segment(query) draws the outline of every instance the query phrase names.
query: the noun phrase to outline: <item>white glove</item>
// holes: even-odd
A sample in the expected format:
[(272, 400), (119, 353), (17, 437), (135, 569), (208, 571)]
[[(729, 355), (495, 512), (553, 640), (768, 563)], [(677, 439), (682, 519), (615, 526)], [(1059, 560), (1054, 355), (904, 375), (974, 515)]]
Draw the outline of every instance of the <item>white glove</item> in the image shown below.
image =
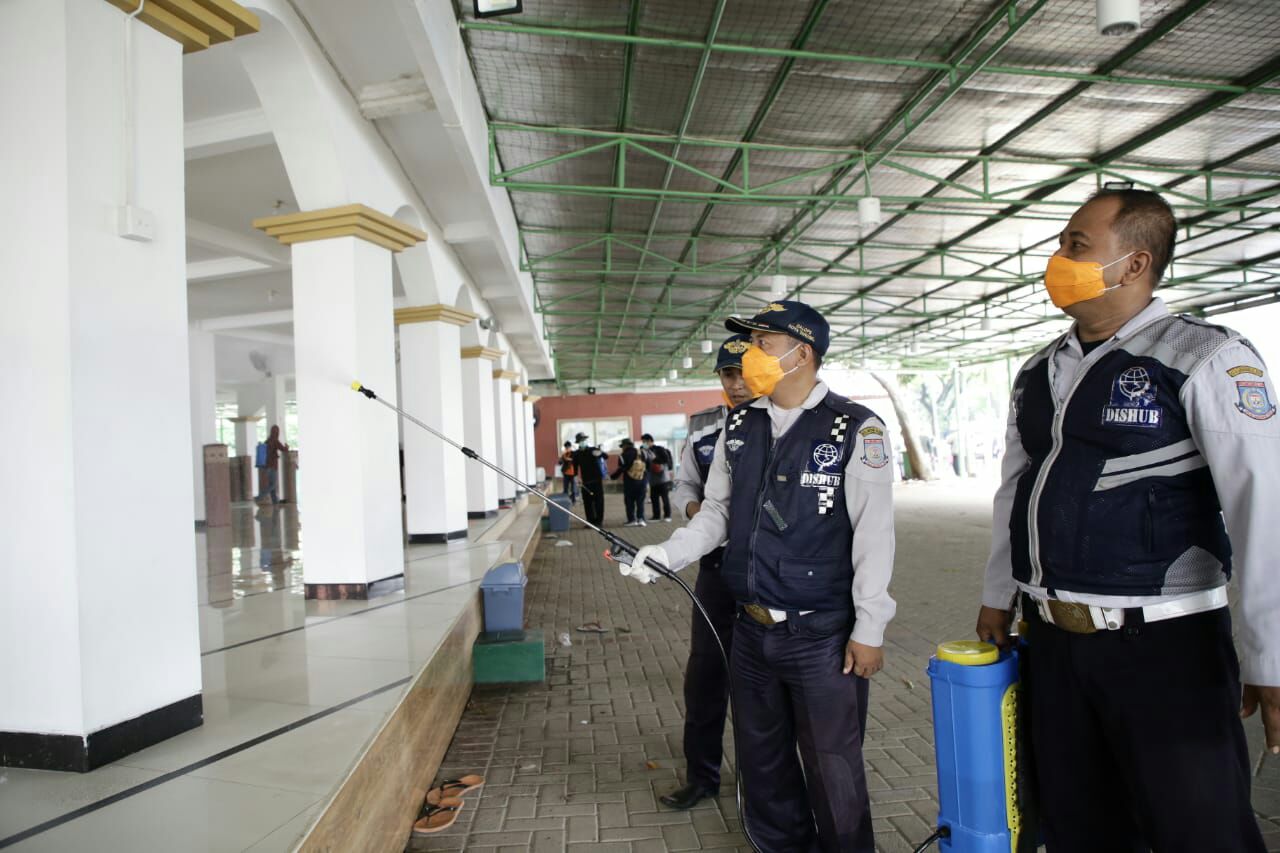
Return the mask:
[(620, 573), (624, 576), (630, 577), (644, 584), (654, 583), (660, 575), (645, 564), (646, 560), (652, 560), (666, 567), (669, 561), (665, 550), (659, 545), (648, 545), (640, 548), (631, 563), (619, 562)]

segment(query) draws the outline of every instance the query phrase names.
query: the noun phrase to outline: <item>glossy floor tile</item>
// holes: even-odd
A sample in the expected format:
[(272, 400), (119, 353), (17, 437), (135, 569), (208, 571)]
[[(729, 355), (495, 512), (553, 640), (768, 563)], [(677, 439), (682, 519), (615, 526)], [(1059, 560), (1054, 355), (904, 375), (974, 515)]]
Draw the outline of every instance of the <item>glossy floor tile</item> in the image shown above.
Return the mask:
[[(196, 540), (204, 725), (85, 775), (0, 768), (0, 847), (22, 851), (150, 851), (154, 850), (291, 851), (408, 689), (408, 683), (434, 655), (462, 609), (474, 599), (485, 572), (525, 545), (500, 538), (515, 519), (507, 516), (471, 522), (467, 540), (405, 547), (404, 587), (368, 601), (307, 601), (304, 596), (302, 514), (290, 504), (271, 507), (236, 504), (231, 526), (199, 531)], [(518, 526), (526, 537), (531, 520)], [(40, 830), (19, 841), (14, 836)]]

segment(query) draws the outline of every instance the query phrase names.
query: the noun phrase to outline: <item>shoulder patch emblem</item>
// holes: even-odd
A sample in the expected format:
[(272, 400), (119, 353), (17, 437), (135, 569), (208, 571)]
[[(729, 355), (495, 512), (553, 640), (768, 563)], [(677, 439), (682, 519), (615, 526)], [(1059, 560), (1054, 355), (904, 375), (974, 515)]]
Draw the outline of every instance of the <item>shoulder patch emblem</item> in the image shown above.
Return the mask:
[(866, 426), (859, 430), (859, 435), (862, 441), (863, 453), (859, 460), (866, 466), (875, 469), (883, 468), (889, 461), (885, 445), (884, 430), (875, 426)]
[(1265, 382), (1258, 381), (1237, 380), (1236, 384), (1239, 398), (1236, 408), (1243, 414), (1256, 420), (1268, 420), (1276, 414), (1276, 406), (1270, 401), (1268, 392)]
[(1228, 375), (1234, 378), (1242, 374), (1248, 374), (1260, 377), (1264, 375), (1263, 371), (1256, 367), (1248, 365), (1239, 365), (1226, 370)]

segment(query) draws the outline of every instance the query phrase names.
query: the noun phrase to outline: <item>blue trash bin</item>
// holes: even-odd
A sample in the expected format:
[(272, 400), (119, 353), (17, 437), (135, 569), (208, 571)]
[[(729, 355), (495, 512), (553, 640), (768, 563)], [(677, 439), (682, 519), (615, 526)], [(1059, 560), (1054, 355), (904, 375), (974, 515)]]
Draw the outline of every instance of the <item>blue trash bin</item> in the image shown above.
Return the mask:
[(493, 567), (486, 573), (481, 585), (484, 603), (484, 628), (485, 632), (518, 631), (523, 630), (523, 594), (527, 579), (519, 562), (508, 562)]
[(571, 509), (572, 504), (569, 496), (564, 494), (555, 494), (550, 496), (548, 506), (549, 523), (548, 528), (549, 532), (565, 532), (569, 530), (570, 515), (568, 513)]
[(939, 849), (953, 853), (1005, 853), (1020, 849), (1020, 835), (1031, 828), (1023, 826), (1018, 800), (1016, 726), (1018, 691), (1018, 661), (1016, 652), (1000, 653), (994, 645), (972, 641), (960, 641), (940, 644), (937, 655), (930, 659), (927, 670), (931, 682), (940, 811), (937, 825), (950, 829), (950, 838), (942, 841)]

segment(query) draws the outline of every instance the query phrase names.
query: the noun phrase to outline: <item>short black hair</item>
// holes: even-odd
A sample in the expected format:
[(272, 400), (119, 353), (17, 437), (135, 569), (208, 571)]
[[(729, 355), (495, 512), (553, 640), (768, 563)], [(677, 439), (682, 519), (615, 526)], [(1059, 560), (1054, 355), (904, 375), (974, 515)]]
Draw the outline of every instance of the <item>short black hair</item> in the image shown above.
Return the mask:
[(570, 447), (573, 443), (569, 441), (565, 441), (563, 446), (566, 447)]
[(1120, 204), (1112, 223), (1112, 229), (1129, 248), (1150, 252), (1153, 288), (1158, 286), (1173, 255), (1177, 236), (1177, 221), (1172, 209), (1162, 196), (1152, 191), (1132, 189), (1103, 189), (1091, 196), (1088, 201), (1116, 197)]
[(653, 435), (646, 433), (641, 436), (641, 441), (653, 441)]

